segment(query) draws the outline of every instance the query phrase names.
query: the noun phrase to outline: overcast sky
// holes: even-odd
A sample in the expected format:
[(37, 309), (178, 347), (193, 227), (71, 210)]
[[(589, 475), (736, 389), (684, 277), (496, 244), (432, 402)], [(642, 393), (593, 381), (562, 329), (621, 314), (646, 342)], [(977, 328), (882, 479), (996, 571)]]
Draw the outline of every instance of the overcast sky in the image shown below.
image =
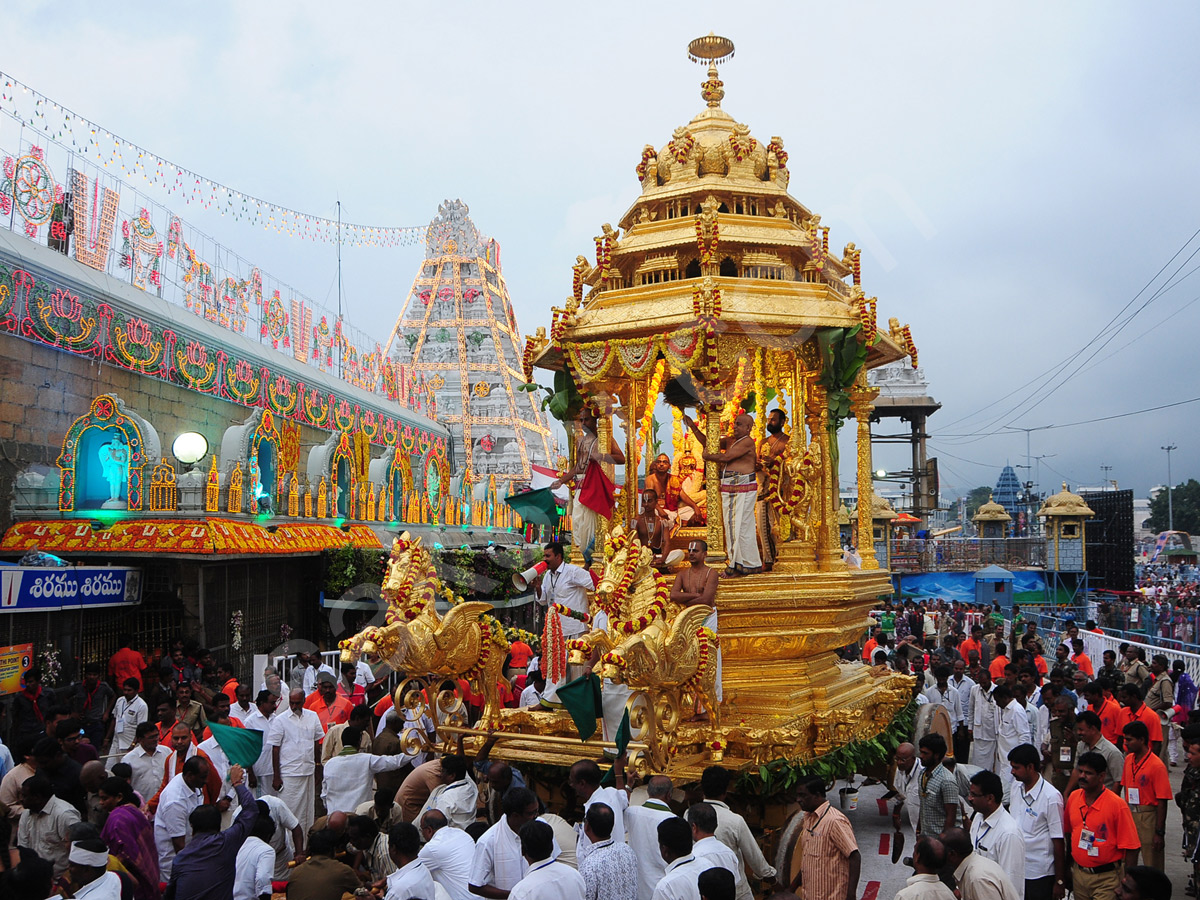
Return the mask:
[[(1187, 243), (1200, 226), (1199, 8), (1193, 3), (1003, 3), (561, 4), (209, 3), (183, 14), (155, 2), (7, 4), (3, 70), (107, 128), (185, 167), (253, 195), (319, 215), (333, 215), (339, 197), (347, 220), (374, 224), (423, 225), (444, 198), (463, 198), (480, 230), (502, 242), (504, 270), (523, 332), (532, 332), (570, 292), (572, 261), (591, 253), (601, 222), (615, 222), (640, 192), (633, 170), (645, 142), (662, 145), (704, 105), (698, 94), (704, 70), (685, 59), (687, 41), (712, 29), (735, 40), (737, 56), (722, 68), (724, 108), (762, 140), (781, 134), (790, 155), (791, 192), (832, 227), (832, 248), (854, 240), (863, 251), (864, 288), (880, 300), (879, 316), (911, 323), (931, 392), (944, 406), (929, 422), (945, 496), (994, 482), (1004, 462), (1025, 464), (1026, 436), (999, 428), (1064, 425), (1200, 396), (1194, 352), (1200, 318), (1200, 274), (1184, 278), (1200, 261), (1200, 237)], [(1140, 495), (1167, 477), (1164, 444), (1174, 443), (1173, 480), (1200, 476), (1200, 403), (1100, 423), (1034, 432), (1043, 490), (1100, 481), (1101, 469)], [(336, 305), (334, 249), (184, 210), (182, 214), (261, 267), (319, 300)], [(423, 254), (410, 250), (352, 249), (343, 254), (348, 318), (385, 340)], [(1126, 314), (1155, 298), (1097, 354), (1104, 336), (1060, 373), (1079, 373), (1052, 392), (1019, 387), (1072, 358), (1136, 297)], [(901, 467), (902, 453), (879, 452), (877, 466)], [(1178, 266), (1177, 286), (1155, 296)]]

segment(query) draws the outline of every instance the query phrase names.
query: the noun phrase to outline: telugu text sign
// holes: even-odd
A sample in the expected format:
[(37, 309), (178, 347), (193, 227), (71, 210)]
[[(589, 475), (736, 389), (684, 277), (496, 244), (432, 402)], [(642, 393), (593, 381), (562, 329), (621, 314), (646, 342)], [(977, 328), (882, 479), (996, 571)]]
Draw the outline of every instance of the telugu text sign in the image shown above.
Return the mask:
[(20, 567), (0, 567), (0, 613), (56, 610), (86, 607), (91, 608), (139, 604), (141, 600), (141, 569), (79, 566), (62, 568)]

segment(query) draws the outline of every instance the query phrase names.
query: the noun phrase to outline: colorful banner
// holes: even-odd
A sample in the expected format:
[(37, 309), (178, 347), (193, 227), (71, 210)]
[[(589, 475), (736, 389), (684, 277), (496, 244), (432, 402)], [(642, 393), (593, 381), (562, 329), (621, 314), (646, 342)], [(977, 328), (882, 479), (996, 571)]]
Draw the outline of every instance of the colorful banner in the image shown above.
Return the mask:
[(16, 645), (0, 647), (0, 695), (9, 695), (17, 693), (22, 689), (24, 674), (32, 667), (33, 657), (33, 644)]
[(122, 567), (75, 567), (59, 568), (6, 566), (0, 569), (0, 613), (17, 612), (52, 611), (84, 607), (93, 608), (140, 604), (142, 570)]

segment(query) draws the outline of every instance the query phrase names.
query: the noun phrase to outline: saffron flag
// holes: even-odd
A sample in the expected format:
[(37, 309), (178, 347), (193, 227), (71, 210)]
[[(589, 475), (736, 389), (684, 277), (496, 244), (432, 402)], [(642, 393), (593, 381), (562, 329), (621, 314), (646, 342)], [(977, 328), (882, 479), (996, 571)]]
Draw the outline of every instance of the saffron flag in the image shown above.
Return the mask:
[(241, 728), (223, 725), (210, 721), (208, 725), (219, 746), (231, 763), (246, 768), (253, 766), (261, 754), (264, 742), (264, 733), (260, 730)]

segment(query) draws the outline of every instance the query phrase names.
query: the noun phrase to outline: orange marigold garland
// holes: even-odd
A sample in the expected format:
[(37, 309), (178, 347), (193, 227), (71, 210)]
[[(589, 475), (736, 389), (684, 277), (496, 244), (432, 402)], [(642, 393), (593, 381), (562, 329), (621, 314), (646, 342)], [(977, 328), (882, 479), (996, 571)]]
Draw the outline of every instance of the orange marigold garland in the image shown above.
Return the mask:
[(918, 354), (916, 346), (912, 336), (910, 326), (906, 324), (900, 330), (900, 334), (902, 339), (901, 345), (911, 357), (912, 361), (912, 368), (916, 369), (918, 366)]
[(542, 663), (543, 671), (548, 681), (552, 683), (560, 682), (565, 678), (566, 670), (566, 649), (560, 615), (554, 609), (552, 614), (547, 613), (542, 640)]
[(678, 163), (682, 163), (686, 161), (695, 145), (695, 138), (689, 131), (684, 136), (682, 140), (678, 142), (673, 138), (668, 143), (667, 150)]
[(779, 169), (786, 170), (787, 168), (788, 153), (784, 150), (781, 142), (773, 140), (767, 146), (768, 152), (774, 152), (778, 163)]
[(737, 161), (740, 162), (747, 158), (754, 150), (757, 145), (757, 140), (751, 136), (746, 143), (741, 142), (735, 134), (731, 133), (727, 138)]
[(525, 340), (525, 345), (522, 357), (522, 372), (525, 378), (526, 383), (532, 383), (533, 379), (533, 358), (535, 346), (535, 342), (533, 336), (527, 336)]
[(648, 173), (650, 160), (656, 157), (657, 153), (652, 145), (648, 145), (643, 149), (640, 163), (636, 166), (635, 171), (640, 182), (644, 182)]

